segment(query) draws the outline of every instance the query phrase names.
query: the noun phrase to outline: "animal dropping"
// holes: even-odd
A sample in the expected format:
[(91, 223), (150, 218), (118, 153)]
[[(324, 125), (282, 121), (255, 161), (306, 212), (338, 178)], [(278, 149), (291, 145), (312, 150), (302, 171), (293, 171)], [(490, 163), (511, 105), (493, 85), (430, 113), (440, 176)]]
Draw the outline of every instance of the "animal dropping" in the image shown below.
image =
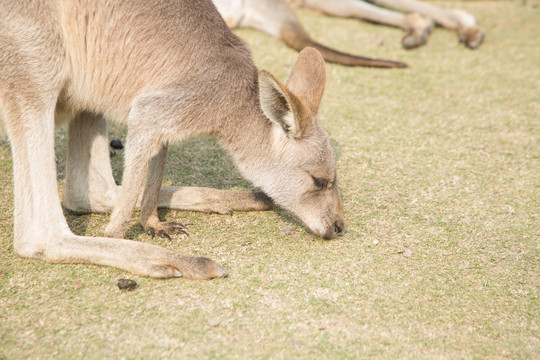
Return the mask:
[(122, 150), (124, 147), (123, 142), (122, 144), (121, 140), (113, 139), (115, 140), (111, 140), (110, 145), (113, 149), (118, 150)]
[(138, 285), (134, 280), (122, 278), (120, 280), (119, 278), (117, 285), (120, 290), (123, 290), (132, 291), (137, 288)]

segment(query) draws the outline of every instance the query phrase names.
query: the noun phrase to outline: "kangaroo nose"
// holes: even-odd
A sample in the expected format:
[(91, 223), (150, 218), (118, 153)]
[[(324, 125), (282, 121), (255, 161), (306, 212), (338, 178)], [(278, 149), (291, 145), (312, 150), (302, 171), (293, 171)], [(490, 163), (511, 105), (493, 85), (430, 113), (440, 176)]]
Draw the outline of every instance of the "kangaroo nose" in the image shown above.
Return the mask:
[(345, 226), (344, 221), (343, 219), (339, 219), (334, 222), (333, 226), (330, 226), (327, 228), (325, 233), (320, 235), (322, 238), (328, 240), (333, 239), (344, 230)]
[(337, 220), (334, 225), (334, 229), (336, 233), (337, 234), (341, 233), (344, 229), (344, 221), (342, 220)]

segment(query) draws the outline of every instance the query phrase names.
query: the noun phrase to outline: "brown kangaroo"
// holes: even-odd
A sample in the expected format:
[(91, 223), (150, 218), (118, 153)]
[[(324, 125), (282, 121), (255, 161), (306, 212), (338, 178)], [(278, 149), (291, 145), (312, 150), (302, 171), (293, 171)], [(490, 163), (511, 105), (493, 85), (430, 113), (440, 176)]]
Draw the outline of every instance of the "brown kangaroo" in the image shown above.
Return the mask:
[[(14, 249), (17, 254), (53, 262), (84, 262), (116, 267), (137, 274), (160, 278), (177, 277), (204, 279), (226, 276), (227, 272), (211, 259), (179, 255), (154, 245), (122, 239), (137, 203), (141, 206), (140, 220), (146, 231), (161, 233), (182, 231), (180, 224), (160, 222), (156, 209), (158, 205), (182, 204), (181, 196), (192, 194), (189, 190), (167, 188), (159, 195), (168, 143), (203, 134), (212, 134), (231, 155), (243, 175), (270, 196), (274, 202), (292, 212), (314, 234), (327, 239), (336, 237), (344, 228), (343, 210), (337, 183), (335, 160), (328, 136), (319, 125), (317, 112), (326, 84), (325, 62), (315, 49), (307, 49), (301, 52), (285, 85), (266, 71), (258, 72), (245, 45), (230, 31), (210, 0), (134, 0), (127, 2), (100, 0), (22, 0), (0, 1), (0, 122), (10, 138), (14, 167), (15, 207)], [(107, 211), (113, 206), (110, 222), (101, 238), (73, 235), (63, 215), (57, 186), (54, 152), (54, 124), (69, 121), (69, 139), (65, 191), (66, 206), (76, 211)], [(123, 182), (118, 188), (112, 178), (108, 156), (106, 123), (104, 118), (114, 119), (128, 126)], [(250, 206), (266, 208), (270, 202), (250, 194), (244, 201)]]

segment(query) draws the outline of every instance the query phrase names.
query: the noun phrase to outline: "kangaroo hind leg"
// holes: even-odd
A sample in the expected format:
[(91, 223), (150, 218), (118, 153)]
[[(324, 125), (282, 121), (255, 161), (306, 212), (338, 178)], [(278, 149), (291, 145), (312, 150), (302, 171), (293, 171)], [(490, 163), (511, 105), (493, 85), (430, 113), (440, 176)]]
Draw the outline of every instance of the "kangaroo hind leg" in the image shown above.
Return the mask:
[(60, 45), (44, 35), (51, 29), (40, 28), (32, 38), (16, 43), (11, 40), (17, 36), (13, 29), (21, 26), (23, 15), (18, 15), (14, 9), (9, 18), (0, 20), (0, 54), (0, 101), (4, 126), (10, 141), (13, 161), (15, 209), (14, 248), (17, 254), (27, 257), (47, 257), (47, 252), (59, 237), (70, 233), (61, 208), (57, 184), (54, 145), (55, 111), (62, 78), (63, 59)]
[[(13, 159), (15, 196), (15, 229), (14, 249), (19, 255), (27, 257), (43, 257), (47, 258), (48, 250), (56, 244), (57, 238), (71, 233), (64, 218), (60, 203), (57, 185), (55, 156), (54, 151), (54, 122), (55, 100), (53, 95), (49, 96), (49, 101), (40, 101), (44, 96), (45, 92), (41, 91), (30, 97), (2, 95), (1, 102), (3, 106), (4, 123), (8, 133), (11, 145)], [(27, 86), (25, 94), (30, 93)]]
[(111, 169), (106, 120), (101, 116), (86, 112), (82, 112), (77, 114), (69, 124), (68, 131), (68, 145), (66, 165), (66, 173), (64, 193), (64, 205), (68, 211), (75, 213), (97, 213), (110, 212), (116, 202), (118, 190)]

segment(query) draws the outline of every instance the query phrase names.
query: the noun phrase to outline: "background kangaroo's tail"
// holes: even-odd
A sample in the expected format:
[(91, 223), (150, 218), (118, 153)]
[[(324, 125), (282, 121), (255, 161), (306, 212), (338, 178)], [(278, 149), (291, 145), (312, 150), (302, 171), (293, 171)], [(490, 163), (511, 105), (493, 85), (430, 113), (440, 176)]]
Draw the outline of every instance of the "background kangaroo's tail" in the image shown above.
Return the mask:
[(282, 24), (280, 30), (280, 35), (283, 41), (288, 45), (298, 51), (300, 51), (308, 46), (316, 48), (322, 55), (325, 60), (332, 63), (350, 66), (377, 67), (380, 68), (405, 68), (409, 67), (406, 63), (381, 59), (376, 59), (349, 54), (332, 49), (319, 43), (312, 39), (309, 35), (299, 23), (294, 23), (288, 22)]

